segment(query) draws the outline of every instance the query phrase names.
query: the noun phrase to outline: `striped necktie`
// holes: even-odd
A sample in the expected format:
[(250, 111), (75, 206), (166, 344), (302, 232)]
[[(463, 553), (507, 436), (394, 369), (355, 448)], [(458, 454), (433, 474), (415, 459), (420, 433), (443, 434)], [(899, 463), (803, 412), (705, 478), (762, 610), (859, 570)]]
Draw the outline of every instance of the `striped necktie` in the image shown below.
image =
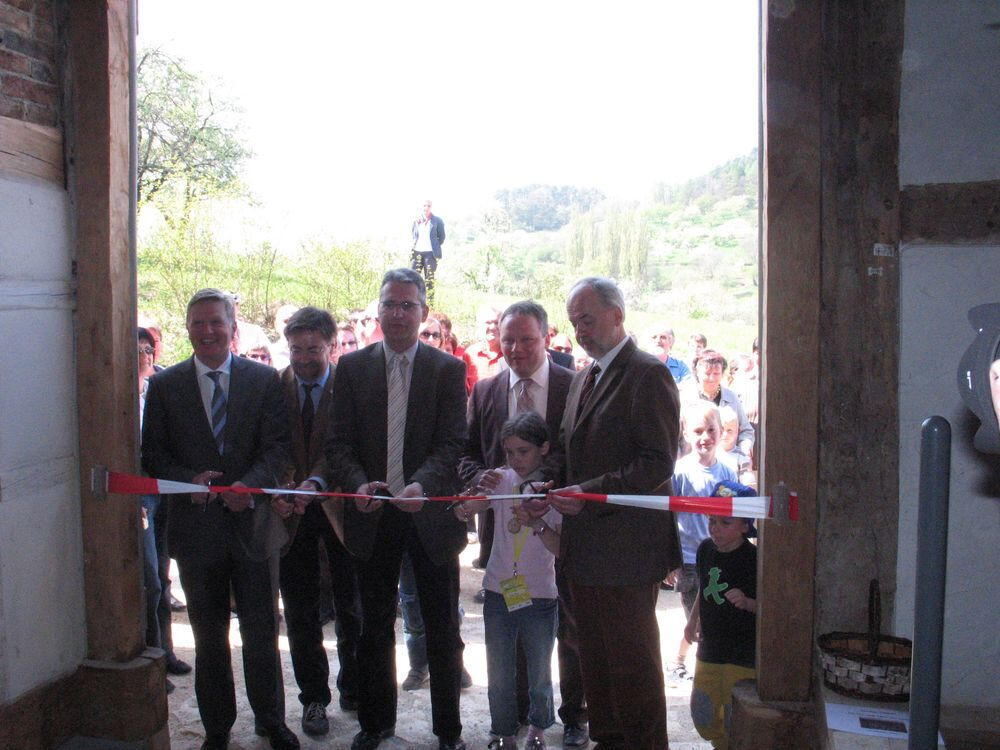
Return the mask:
[(523, 379), (518, 382), (518, 392), (516, 396), (516, 414), (520, 414), (535, 410), (534, 401), (531, 392), (531, 387), (534, 382), (530, 379)]
[(213, 381), (214, 387), (211, 403), (211, 422), (213, 435), (220, 455), (224, 452), (224, 432), (226, 421), (227, 400), (226, 395), (220, 381), (222, 371), (211, 371), (206, 374)]
[(597, 377), (601, 370), (600, 366), (596, 363), (594, 363), (585, 378), (584, 383), (581, 389), (576, 415), (577, 423), (591, 395), (595, 385)]
[(390, 361), (390, 372), (388, 384), (387, 443), (387, 473), (386, 482), (393, 495), (398, 495), (405, 487), (405, 479), (403, 465), (403, 453), (408, 395), (406, 384), (406, 371), (408, 361), (405, 355), (395, 355)]

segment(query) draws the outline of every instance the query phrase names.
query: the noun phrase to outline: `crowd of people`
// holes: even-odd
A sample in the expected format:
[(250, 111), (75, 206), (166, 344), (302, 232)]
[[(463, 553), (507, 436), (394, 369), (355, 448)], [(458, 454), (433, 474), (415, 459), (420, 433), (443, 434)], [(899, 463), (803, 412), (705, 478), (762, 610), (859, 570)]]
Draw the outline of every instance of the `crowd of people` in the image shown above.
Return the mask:
[[(208, 492), (144, 498), (148, 641), (165, 649), (170, 675), (191, 671), (171, 649), (169, 557), (176, 560), (195, 642), (195, 692), (205, 733), (204, 750), (226, 748), (237, 710), (228, 636), (231, 610), (239, 617), (247, 695), (259, 734), (280, 750), (300, 746), (286, 722), (277, 641), (280, 596), (305, 734), (319, 737), (329, 732), (330, 670), (321, 627), (333, 612), (340, 666), (336, 681), (341, 709), (358, 714), (352, 750), (373, 750), (396, 732), (397, 689), (394, 650), (396, 608), (402, 609), (410, 665), (402, 689), (430, 689), (432, 728), (442, 750), (463, 749), (460, 691), (471, 684), (461, 656), (458, 555), (472, 537), (478, 539), (487, 663), (491, 750), (545, 748), (544, 731), (561, 719), (564, 747), (641, 750), (667, 748), (665, 684), (655, 606), (662, 587), (680, 592), (689, 619), (666, 678), (687, 680), (686, 650), (699, 642), (691, 709), (695, 726), (716, 747), (726, 747), (727, 697), (734, 681), (753, 675), (755, 549), (753, 521), (588, 502), (580, 494), (755, 494), (758, 350), (728, 360), (695, 333), (690, 359), (674, 357), (670, 328), (640, 338), (626, 330), (624, 298), (613, 280), (582, 278), (569, 292), (565, 308), (576, 342), (550, 325), (544, 307), (530, 300), (479, 311), (476, 340), (463, 348), (446, 314), (429, 311), (424, 275), (406, 267), (386, 272), (377, 301), (338, 324), (327, 310), (282, 305), (275, 313), (278, 341), (240, 316), (238, 295), (211, 288), (194, 294), (185, 315), (193, 356), (164, 370), (156, 361), (163, 348), (159, 328), (149, 322), (138, 331), (142, 464), (149, 476), (207, 486)], [(239, 487), (285, 487), (289, 493), (267, 497), (237, 491)], [(556, 713), (550, 662), (557, 652), (561, 705)], [(323, 498), (313, 492), (350, 493), (352, 498)]]

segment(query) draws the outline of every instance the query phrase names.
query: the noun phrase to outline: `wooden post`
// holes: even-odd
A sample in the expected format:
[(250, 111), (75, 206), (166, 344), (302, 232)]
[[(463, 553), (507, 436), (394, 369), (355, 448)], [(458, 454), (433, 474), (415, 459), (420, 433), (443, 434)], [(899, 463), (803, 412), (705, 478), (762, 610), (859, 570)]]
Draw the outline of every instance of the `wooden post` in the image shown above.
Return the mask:
[(90, 483), (91, 468), (98, 465), (129, 470), (137, 465), (137, 395), (134, 268), (128, 233), (130, 207), (128, 54), (129, 34), (128, 0), (74, 0), (68, 4), (68, 59), (72, 105), (67, 128), (71, 186), (76, 220), (76, 275), (77, 281), (76, 350), (84, 568), (89, 659), (124, 663), (140, 655), (146, 646), (143, 628), (139, 515), (134, 498), (96, 498)]
[(765, 11), (762, 42), (763, 63), (762, 260), (762, 487), (769, 488), (783, 480), (799, 496), (800, 520), (783, 525), (761, 524), (757, 650), (757, 684), (760, 698), (766, 701), (804, 701), (809, 699), (812, 663), (813, 613), (818, 442), (820, 290), (821, 28), (821, 3), (768, 3)]

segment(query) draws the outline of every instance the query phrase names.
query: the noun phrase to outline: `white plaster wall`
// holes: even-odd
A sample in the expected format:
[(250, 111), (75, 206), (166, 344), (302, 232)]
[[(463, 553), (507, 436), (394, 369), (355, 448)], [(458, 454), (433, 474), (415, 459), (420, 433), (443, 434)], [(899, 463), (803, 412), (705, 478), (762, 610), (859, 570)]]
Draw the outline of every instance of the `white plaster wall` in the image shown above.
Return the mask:
[(981, 181), (997, 179), (1000, 174), (1000, 98), (997, 81), (1000, 74), (1000, 29), (989, 26), (1000, 23), (1000, 0), (906, 0), (900, 112), (900, 185)]
[(901, 250), (900, 453), (900, 506), (895, 633), (910, 638), (913, 633), (917, 519), (921, 422), (932, 415), (944, 416), (952, 425), (952, 445), (942, 703), (972, 706), (1000, 706), (1000, 682), (997, 678), (1000, 653), (997, 619), (1000, 608), (1000, 497), (988, 497), (989, 488), (984, 486), (1000, 469), (1000, 461), (987, 462), (973, 449), (971, 440), (978, 422), (962, 404), (956, 384), (958, 361), (975, 336), (966, 316), (970, 308), (986, 302), (1000, 302), (1000, 246), (909, 246)]
[(8, 703), (34, 687), (75, 669), (84, 657), (86, 644), (81, 528), (79, 504), (74, 345), (72, 324), (71, 249), (70, 214), (67, 191), (51, 183), (0, 172), (0, 431), (0, 703)]

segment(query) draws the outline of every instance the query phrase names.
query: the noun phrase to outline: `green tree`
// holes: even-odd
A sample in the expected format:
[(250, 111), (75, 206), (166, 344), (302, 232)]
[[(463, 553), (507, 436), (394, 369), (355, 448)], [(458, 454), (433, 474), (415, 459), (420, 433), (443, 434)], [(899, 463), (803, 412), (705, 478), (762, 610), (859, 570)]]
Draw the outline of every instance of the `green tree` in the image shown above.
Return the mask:
[[(180, 216), (186, 216), (191, 203), (207, 196), (243, 191), (238, 173), (251, 153), (238, 136), (235, 118), (239, 111), (236, 105), (213, 93), (204, 79), (184, 66), (184, 62), (158, 49), (143, 52), (137, 66), (138, 90), (137, 112), (138, 128), (138, 202), (140, 209), (151, 201), (171, 195), (180, 202)], [(173, 211), (168, 210), (163, 213), (168, 222), (179, 218)]]

